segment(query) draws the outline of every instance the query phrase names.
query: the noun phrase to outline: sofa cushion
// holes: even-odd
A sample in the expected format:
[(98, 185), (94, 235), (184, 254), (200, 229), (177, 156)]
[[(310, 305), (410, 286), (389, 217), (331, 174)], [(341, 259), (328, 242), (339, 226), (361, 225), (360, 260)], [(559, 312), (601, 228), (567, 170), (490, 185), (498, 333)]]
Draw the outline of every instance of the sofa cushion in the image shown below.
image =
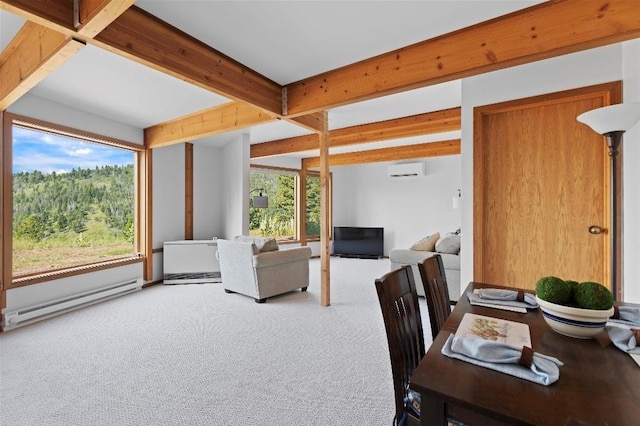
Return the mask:
[(253, 257), (253, 267), (258, 268), (271, 267), (287, 263), (298, 262), (304, 260), (308, 260), (311, 256), (312, 252), (310, 247), (305, 246), (303, 247), (299, 247), (267, 252)]
[(249, 242), (253, 243), (256, 247), (258, 252), (260, 253), (279, 250), (279, 248), (276, 240), (272, 238), (264, 237), (259, 237), (245, 236), (241, 235), (234, 238), (235, 241), (245, 242)]
[(460, 242), (460, 235), (455, 233), (447, 233), (442, 237), (438, 240), (435, 246), (435, 251), (440, 253), (453, 254), (458, 254), (460, 250), (461, 243)]
[[(397, 248), (390, 251), (389, 256), (390, 261), (397, 264), (408, 265), (406, 264), (414, 265), (437, 253), (434, 252), (417, 251), (408, 249)], [(451, 269), (460, 270), (460, 256), (456, 254), (457, 255), (443, 253), (439, 253), (441, 256), (445, 269)]]
[(410, 247), (411, 250), (420, 251), (426, 251), (433, 252), (435, 249), (436, 242), (440, 239), (440, 235), (438, 232), (426, 237), (415, 243)]

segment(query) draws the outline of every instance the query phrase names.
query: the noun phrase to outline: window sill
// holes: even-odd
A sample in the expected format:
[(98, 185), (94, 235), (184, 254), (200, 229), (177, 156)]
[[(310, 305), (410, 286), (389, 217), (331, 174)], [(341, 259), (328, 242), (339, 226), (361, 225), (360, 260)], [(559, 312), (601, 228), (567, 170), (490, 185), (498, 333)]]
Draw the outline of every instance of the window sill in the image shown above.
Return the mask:
[(27, 275), (14, 277), (11, 283), (7, 287), (8, 289), (21, 287), (40, 283), (98, 271), (142, 262), (145, 258), (136, 256), (134, 257), (129, 257), (74, 267), (51, 271)]

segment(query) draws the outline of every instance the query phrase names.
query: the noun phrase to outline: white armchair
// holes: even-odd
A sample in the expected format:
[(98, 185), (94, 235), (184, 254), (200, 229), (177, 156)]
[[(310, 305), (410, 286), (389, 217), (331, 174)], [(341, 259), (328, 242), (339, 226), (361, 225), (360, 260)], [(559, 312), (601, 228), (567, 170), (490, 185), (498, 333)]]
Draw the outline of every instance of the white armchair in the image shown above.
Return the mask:
[(279, 250), (276, 243), (273, 251), (274, 244), (263, 244), (262, 246), (271, 248), (271, 251), (260, 251), (257, 245), (247, 237), (240, 237), (245, 241), (234, 241), (218, 239), (218, 254), (223, 287), (227, 293), (240, 293), (254, 298), (257, 303), (264, 303), (268, 298), (298, 289), (306, 291), (309, 284), (309, 260), (312, 250), (308, 247), (301, 247), (283, 250)]

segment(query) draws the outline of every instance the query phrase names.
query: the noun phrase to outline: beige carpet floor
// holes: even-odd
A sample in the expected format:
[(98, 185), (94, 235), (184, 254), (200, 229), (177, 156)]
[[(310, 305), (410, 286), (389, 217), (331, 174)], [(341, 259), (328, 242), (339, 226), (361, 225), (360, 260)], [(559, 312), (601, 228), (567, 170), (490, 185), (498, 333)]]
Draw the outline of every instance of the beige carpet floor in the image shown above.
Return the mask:
[[(374, 279), (389, 271), (389, 259), (375, 260), (331, 258), (331, 307), (320, 307), (320, 260), (312, 259), (309, 292), (295, 292), (257, 304), (250, 298), (236, 294), (225, 294), (221, 284), (161, 285), (8, 332), (0, 334), (0, 424), (4, 426), (25, 425), (335, 425), (353, 424), (389, 426), (393, 419), (392, 382), (384, 326), (375, 292)], [(427, 342), (431, 341), (424, 303), (422, 307)]]

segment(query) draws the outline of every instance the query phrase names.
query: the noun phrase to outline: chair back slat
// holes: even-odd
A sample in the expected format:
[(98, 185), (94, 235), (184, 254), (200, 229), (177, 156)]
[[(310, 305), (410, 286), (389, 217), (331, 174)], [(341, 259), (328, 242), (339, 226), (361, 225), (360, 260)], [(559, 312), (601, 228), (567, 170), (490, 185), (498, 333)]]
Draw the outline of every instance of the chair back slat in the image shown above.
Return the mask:
[(418, 263), (418, 267), (421, 277), (427, 302), (432, 334), (432, 338), (435, 339), (451, 312), (451, 306), (446, 277), (442, 259), (438, 253)]
[(390, 272), (380, 278), (375, 280), (375, 284), (384, 320), (388, 343), (393, 377), (396, 413), (395, 417), (397, 422), (401, 418), (404, 411), (404, 400), (410, 377), (425, 354), (424, 337), (415, 284), (410, 266), (406, 266)]

